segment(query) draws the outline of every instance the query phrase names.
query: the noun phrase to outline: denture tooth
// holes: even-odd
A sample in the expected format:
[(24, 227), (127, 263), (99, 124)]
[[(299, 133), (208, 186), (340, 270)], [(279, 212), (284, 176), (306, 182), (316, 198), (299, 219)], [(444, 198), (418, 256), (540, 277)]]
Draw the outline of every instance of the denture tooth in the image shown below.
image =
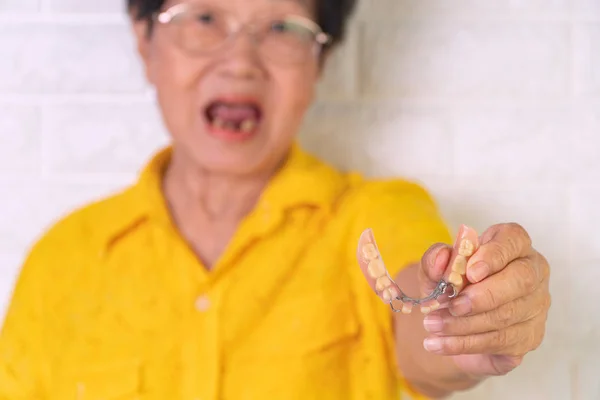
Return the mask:
[(392, 283), (390, 287), (387, 288), (387, 290), (391, 295), (393, 299), (398, 299), (400, 296), (400, 294), (396, 285)]
[(370, 276), (375, 279), (386, 275), (386, 271), (385, 266), (382, 260), (380, 259), (374, 259), (369, 262), (368, 267), (368, 271)]
[(412, 312), (413, 304), (411, 303), (403, 303), (402, 309), (402, 313), (405, 314), (409, 314)]
[(387, 288), (391, 286), (392, 286), (392, 282), (390, 278), (386, 276), (382, 276), (376, 280), (376, 291), (382, 291)]
[(451, 272), (449, 276), (448, 281), (456, 287), (462, 285), (463, 281), (462, 275), (458, 273), (453, 271), (454, 272)]
[(364, 256), (367, 261), (370, 261), (375, 259), (378, 258), (378, 252), (374, 244), (372, 243), (368, 243), (363, 246), (362, 251)]
[(240, 130), (247, 133), (252, 131), (256, 126), (256, 121), (252, 119), (247, 119), (242, 122), (240, 126)]
[(459, 255), (466, 257), (470, 257), (474, 252), (474, 244), (468, 239), (463, 239), (460, 244), (458, 252)]
[(465, 276), (466, 272), (467, 260), (464, 256), (458, 255), (455, 259), (452, 266), (452, 271)]
[(434, 299), (429, 301), (424, 304), (421, 305), (421, 311), (423, 314), (427, 314), (431, 312), (435, 311), (439, 309), (441, 305), (438, 301)]
[(386, 302), (390, 302), (394, 298), (391, 293), (389, 289), (384, 289), (382, 293), (383, 300)]

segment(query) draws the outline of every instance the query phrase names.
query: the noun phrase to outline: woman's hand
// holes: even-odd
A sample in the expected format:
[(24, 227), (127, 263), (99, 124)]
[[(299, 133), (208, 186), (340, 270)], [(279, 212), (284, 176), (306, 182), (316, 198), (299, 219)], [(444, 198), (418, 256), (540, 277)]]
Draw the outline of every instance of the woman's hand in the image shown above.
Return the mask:
[[(539, 346), (545, 334), (547, 315), (551, 301), (549, 290), (549, 265), (545, 258), (533, 248), (529, 234), (518, 224), (501, 224), (490, 227), (479, 239), (479, 247), (468, 260), (463, 289), (457, 297), (442, 304), (441, 308), (428, 314), (424, 320), (424, 326), (430, 335), (424, 341), (424, 348), (434, 354), (451, 356), (457, 366), (468, 375), (479, 377), (506, 374), (519, 365), (525, 355)], [(452, 246), (439, 244), (431, 247), (422, 258), (419, 279), (422, 293), (430, 292), (442, 277), (447, 277), (452, 267), (449, 263)]]

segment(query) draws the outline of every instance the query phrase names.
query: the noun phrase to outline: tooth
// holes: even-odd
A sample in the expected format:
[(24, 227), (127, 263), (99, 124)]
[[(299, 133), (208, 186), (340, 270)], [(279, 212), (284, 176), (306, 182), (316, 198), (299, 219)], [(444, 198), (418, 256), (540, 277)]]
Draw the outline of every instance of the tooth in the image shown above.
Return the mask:
[(440, 303), (436, 300), (431, 300), (426, 303), (421, 305), (421, 311), (423, 314), (427, 314), (431, 312), (435, 311), (441, 307)]
[(460, 244), (459, 251), (458, 249), (458, 254), (465, 257), (469, 257), (473, 254), (474, 250), (474, 244), (468, 239), (463, 239)]
[(440, 304), (437, 300), (432, 300), (426, 305), (421, 305), (421, 311), (423, 314), (427, 314), (431, 312), (435, 311), (440, 308), (441, 305)]
[(374, 244), (372, 243), (367, 243), (362, 249), (363, 254), (367, 261), (370, 261), (375, 259), (378, 257), (378, 253), (376, 248)]
[(402, 313), (405, 314), (410, 314), (412, 311), (413, 306), (412, 303), (403, 303), (402, 309)]
[(368, 267), (368, 271), (370, 276), (375, 279), (386, 275), (386, 270), (383, 261), (380, 259), (374, 259), (369, 262)]
[(466, 273), (467, 260), (464, 256), (458, 255), (455, 259), (452, 267), (452, 271), (456, 272), (462, 275), (465, 275)]
[(381, 291), (391, 286), (392, 284), (391, 280), (390, 278), (386, 276), (383, 276), (376, 280), (376, 291)]
[(400, 298), (400, 293), (398, 287), (394, 284), (387, 289), (395, 300)]
[(242, 122), (240, 126), (240, 130), (247, 133), (252, 131), (256, 126), (256, 121), (252, 119), (247, 119)]
[(389, 302), (391, 301), (393, 297), (389, 289), (387, 289), (382, 292), (383, 300), (387, 302)]
[(455, 286), (459, 286), (462, 285), (463, 281), (462, 275), (454, 271), (450, 273), (448, 280), (451, 283)]
[(224, 127), (225, 123), (225, 121), (217, 117), (215, 118), (214, 119), (212, 125), (217, 128), (221, 129)]

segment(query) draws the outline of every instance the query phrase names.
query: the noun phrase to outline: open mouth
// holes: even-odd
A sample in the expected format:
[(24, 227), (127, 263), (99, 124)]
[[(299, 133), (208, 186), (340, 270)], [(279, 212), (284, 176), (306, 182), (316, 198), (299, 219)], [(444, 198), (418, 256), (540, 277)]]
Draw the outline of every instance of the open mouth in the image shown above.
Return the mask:
[(247, 134), (255, 131), (259, 125), (262, 118), (262, 109), (258, 104), (251, 102), (237, 102), (223, 101), (219, 100), (211, 103), (205, 108), (205, 115), (210, 127), (216, 130)]

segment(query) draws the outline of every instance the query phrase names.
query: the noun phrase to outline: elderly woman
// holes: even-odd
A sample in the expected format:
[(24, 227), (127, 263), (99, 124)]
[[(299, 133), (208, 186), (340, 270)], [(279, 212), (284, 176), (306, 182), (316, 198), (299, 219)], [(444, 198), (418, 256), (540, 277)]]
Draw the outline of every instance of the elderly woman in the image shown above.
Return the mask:
[[(149, 82), (156, 88), (158, 103), (173, 142), (154, 156), (140, 175), (139, 181), (123, 192), (75, 211), (52, 227), (33, 247), (22, 269), (0, 338), (0, 399), (189, 399), (394, 399), (401, 395), (438, 397), (474, 387), (485, 378), (510, 372), (542, 341), (549, 305), (547, 261), (533, 249), (527, 233), (517, 224), (495, 225), (469, 241), (470, 259), (464, 259), (458, 282), (449, 261), (464, 250), (451, 245), (452, 240), (430, 196), (420, 187), (403, 179), (378, 181), (339, 171), (304, 152), (296, 142), (297, 131), (315, 93), (315, 87), (328, 54), (341, 40), (354, 0), (129, 0), (129, 7), (138, 49)], [(388, 303), (398, 286), (413, 296), (427, 294), (443, 276), (462, 289), (455, 298), (445, 297), (410, 313), (393, 313)], [(382, 291), (366, 263), (376, 255), (372, 232), (389, 273), (397, 283)]]

